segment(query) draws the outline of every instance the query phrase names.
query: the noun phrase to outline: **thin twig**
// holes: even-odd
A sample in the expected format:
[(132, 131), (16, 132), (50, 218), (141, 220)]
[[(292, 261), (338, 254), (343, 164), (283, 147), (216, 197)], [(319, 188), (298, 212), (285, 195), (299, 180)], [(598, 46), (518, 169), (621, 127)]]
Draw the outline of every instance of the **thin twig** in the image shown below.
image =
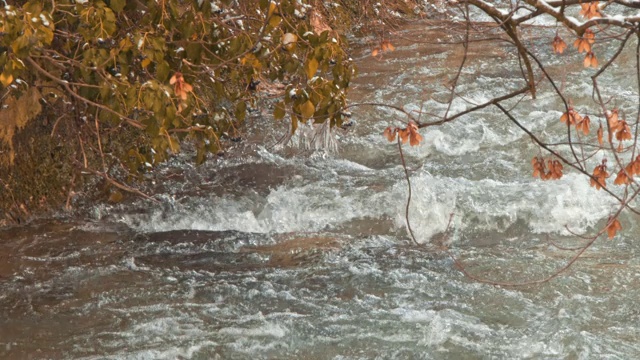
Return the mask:
[(405, 218), (409, 232), (411, 238), (414, 244), (418, 246), (420, 245), (416, 239), (410, 223), (409, 216), (409, 212), (412, 195), (412, 190), (411, 183), (408, 170), (406, 164), (403, 152), (402, 147), (400, 136), (398, 136), (397, 141), (399, 152), (407, 183), (408, 189), (408, 195), (406, 203), (405, 214)]

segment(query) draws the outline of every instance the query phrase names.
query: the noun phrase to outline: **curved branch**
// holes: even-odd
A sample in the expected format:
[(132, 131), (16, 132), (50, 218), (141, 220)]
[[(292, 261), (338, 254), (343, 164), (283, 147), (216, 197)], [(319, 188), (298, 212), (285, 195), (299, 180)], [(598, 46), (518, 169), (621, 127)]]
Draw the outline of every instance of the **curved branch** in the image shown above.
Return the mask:
[(422, 128), (430, 126), (437, 126), (454, 120), (462, 116), (470, 113), (484, 108), (497, 103), (503, 101), (513, 98), (519, 95), (527, 93), (530, 89), (528, 86), (512, 92), (508, 94), (493, 99), (479, 105), (473, 107), (449, 117), (443, 119), (438, 121), (428, 122), (422, 123), (418, 123), (418, 127)]
[(128, 124), (136, 128), (145, 130), (146, 126), (138, 121), (125, 116), (122, 114), (113, 110), (106, 106), (92, 101), (86, 98), (81, 96), (71, 89), (69, 83), (63, 80), (62, 80), (50, 73), (39, 65), (39, 64), (30, 57), (27, 57), (25, 60), (33, 67), (39, 72), (56, 83), (62, 86), (68, 94), (82, 102), (113, 114), (124, 120)]

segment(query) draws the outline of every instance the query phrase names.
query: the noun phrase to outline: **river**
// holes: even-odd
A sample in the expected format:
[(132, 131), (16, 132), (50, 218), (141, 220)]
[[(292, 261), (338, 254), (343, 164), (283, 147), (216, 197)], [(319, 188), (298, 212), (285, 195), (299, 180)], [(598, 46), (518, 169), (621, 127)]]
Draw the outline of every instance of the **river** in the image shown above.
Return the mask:
[[(569, 170), (559, 181), (545, 182), (532, 178), (530, 161), (539, 148), (492, 106), (441, 127), (423, 129), (424, 144), (404, 149), (413, 187), (410, 222), (423, 248), (410, 245), (404, 217), (407, 188), (397, 148), (380, 135), (388, 125), (400, 125), (401, 115), (388, 109), (359, 107), (353, 109), (354, 127), (337, 135), (339, 153), (273, 148), (284, 128), (259, 115), (249, 122), (248, 141), (236, 147), (235, 154), (194, 168), (184, 157), (176, 157), (154, 175), (157, 205), (143, 200), (83, 207), (84, 216), (48, 218), (0, 231), (0, 359), (76, 358), (81, 359), (338, 359), (595, 358), (624, 359), (640, 357), (640, 312), (635, 303), (640, 296), (639, 229), (628, 214), (621, 217), (624, 231), (612, 241), (599, 240), (571, 269), (546, 284), (514, 288), (485, 285), (466, 278), (433, 242), (444, 236), (451, 250), (474, 274), (490, 279), (516, 282), (545, 277), (566, 262), (573, 253), (550, 246), (549, 238), (570, 247), (581, 243), (565, 229), (585, 234), (603, 225), (611, 212), (612, 198), (590, 187), (588, 179)], [(369, 56), (368, 39), (354, 39), (359, 75), (351, 93), (351, 102), (383, 102), (442, 115), (449, 93), (444, 84), (453, 76), (461, 58), (461, 47), (414, 41), (421, 38), (446, 39), (450, 32), (438, 23), (419, 22), (405, 26), (392, 37), (397, 50), (378, 60)], [(462, 73), (459, 90), (469, 102), (478, 103), (522, 85), (514, 50), (499, 44), (481, 43), (470, 47), (468, 67)], [(550, 46), (553, 30), (542, 28), (530, 39), (553, 74), (566, 79), (564, 87), (576, 104), (590, 104), (590, 83), (578, 55), (551, 56)], [(537, 99), (525, 98), (514, 112), (523, 124), (551, 139), (563, 140), (562, 103), (542, 83)], [(625, 66), (617, 66), (607, 80), (610, 93), (623, 94), (620, 106), (633, 115), (637, 94)], [(458, 98), (450, 112), (464, 111), (470, 104)], [(443, 234), (452, 213), (451, 231)], [(256, 139), (266, 145), (249, 144)]]

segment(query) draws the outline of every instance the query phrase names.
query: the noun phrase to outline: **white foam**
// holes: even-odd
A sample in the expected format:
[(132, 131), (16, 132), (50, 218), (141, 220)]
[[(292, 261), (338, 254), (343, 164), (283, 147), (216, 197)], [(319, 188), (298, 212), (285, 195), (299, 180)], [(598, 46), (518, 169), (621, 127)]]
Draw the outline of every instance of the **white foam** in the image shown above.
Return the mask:
[(231, 335), (241, 337), (258, 337), (265, 336), (269, 337), (282, 338), (286, 336), (289, 331), (278, 324), (272, 323), (268, 323), (261, 326), (252, 328), (228, 327), (220, 329), (219, 332), (223, 334)]
[[(610, 196), (589, 186), (589, 180), (585, 176), (571, 173), (556, 181), (545, 182), (532, 178), (511, 182), (503, 182), (487, 179), (475, 181), (464, 178), (446, 178), (423, 173), (412, 178), (414, 195), (412, 201), (410, 219), (414, 230), (421, 239), (430, 237), (446, 229), (450, 213), (455, 213), (455, 227), (464, 230), (471, 226), (484, 230), (494, 230), (503, 231), (520, 219), (529, 226), (530, 230), (536, 233), (552, 232), (569, 235), (565, 225), (575, 232), (584, 233), (599, 221), (609, 216), (615, 202)], [(400, 211), (396, 219), (397, 226), (405, 226), (404, 212)], [(400, 192), (404, 185), (398, 184), (396, 191)]]

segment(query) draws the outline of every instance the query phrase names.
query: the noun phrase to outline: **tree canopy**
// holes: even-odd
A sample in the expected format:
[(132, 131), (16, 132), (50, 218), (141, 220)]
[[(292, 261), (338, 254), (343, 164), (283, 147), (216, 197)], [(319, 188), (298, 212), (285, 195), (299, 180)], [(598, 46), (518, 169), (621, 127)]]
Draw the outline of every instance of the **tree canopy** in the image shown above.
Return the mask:
[[(7, 5), (0, 12), (0, 45), (3, 50), (0, 60), (0, 82), (10, 96), (19, 97), (32, 85), (37, 87), (48, 107), (57, 109), (61, 115), (56, 121), (82, 121), (96, 127), (97, 138), (119, 131), (135, 132), (139, 139), (126, 148), (114, 149), (114, 154), (133, 175), (164, 160), (169, 154), (177, 152), (183, 139), (189, 137), (197, 145), (197, 163), (204, 161), (206, 154), (221, 151), (221, 136), (234, 137), (249, 108), (255, 105), (254, 91), (262, 81), (287, 83), (283, 98), (275, 107), (274, 117), (281, 120), (288, 111), (294, 131), (298, 121), (309, 119), (340, 124), (347, 89), (354, 70), (352, 62), (344, 51), (343, 38), (329, 28), (311, 6), (295, 1), (218, 1), (100, 1), (46, 1), (30, 0), (21, 6)], [(105, 159), (105, 166), (111, 165), (111, 160)], [(104, 158), (104, 149), (97, 151)]]

